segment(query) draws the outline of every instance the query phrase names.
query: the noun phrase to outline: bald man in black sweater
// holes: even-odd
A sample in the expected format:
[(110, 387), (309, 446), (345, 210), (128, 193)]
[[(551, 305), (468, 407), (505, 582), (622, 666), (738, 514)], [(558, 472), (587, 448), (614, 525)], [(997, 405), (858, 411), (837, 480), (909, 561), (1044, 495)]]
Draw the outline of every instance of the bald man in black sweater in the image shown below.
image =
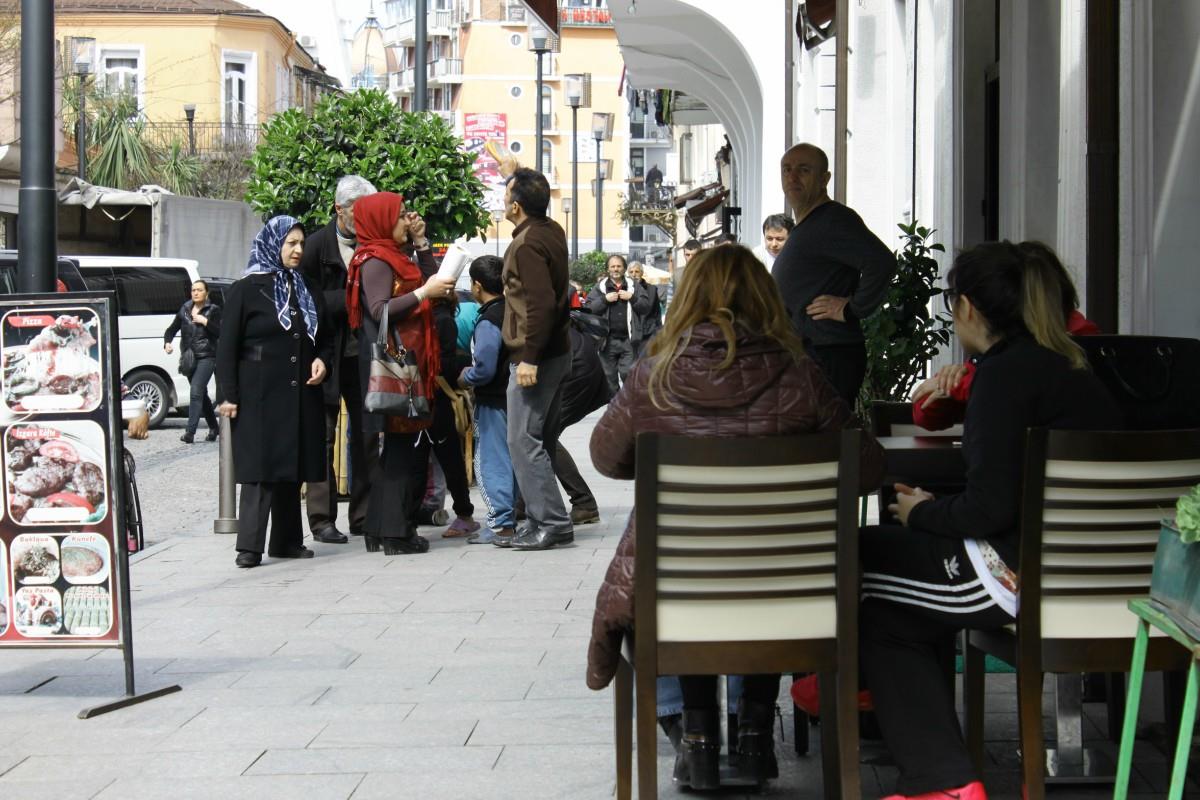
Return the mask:
[(771, 269), (795, 328), (804, 340), (807, 351), (852, 409), (866, 372), (866, 353), (860, 320), (872, 314), (882, 302), (896, 270), (896, 257), (866, 226), (855, 211), (829, 198), (827, 188), (830, 177), (827, 155), (813, 144), (800, 144), (786, 151), (781, 161), (781, 182), (797, 223)]

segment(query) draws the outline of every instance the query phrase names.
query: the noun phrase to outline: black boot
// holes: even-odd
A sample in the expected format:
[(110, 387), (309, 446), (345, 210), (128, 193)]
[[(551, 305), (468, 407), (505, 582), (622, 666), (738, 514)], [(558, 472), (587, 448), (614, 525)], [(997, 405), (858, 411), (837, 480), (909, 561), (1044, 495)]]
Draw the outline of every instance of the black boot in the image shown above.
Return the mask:
[(696, 790), (716, 789), (720, 787), (720, 768), (719, 764), (720, 742), (719, 711), (715, 709), (690, 710), (685, 708), (683, 712), (683, 735), (675, 772), (676, 779)]
[(778, 766), (775, 755), (773, 741), (774, 705), (766, 704), (748, 700), (743, 696), (738, 715), (738, 761), (740, 772), (745, 776), (761, 784), (772, 778), (778, 778)]
[(681, 755), (681, 744), (683, 733), (682, 716), (678, 713), (663, 716), (658, 718), (660, 727), (669, 740), (676, 756), (673, 773), (673, 779), (675, 783), (686, 784), (688, 779), (686, 764)]

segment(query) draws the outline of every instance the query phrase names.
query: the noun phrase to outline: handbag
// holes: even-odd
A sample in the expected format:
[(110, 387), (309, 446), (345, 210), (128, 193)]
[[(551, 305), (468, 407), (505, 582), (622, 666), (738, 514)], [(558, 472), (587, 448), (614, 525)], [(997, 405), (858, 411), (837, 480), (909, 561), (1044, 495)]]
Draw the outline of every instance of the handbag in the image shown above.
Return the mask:
[(1184, 338), (1152, 336), (1099, 335), (1075, 337), (1075, 341), (1083, 348), (1094, 373), (1107, 388), (1122, 411), (1125, 427), (1130, 430), (1156, 430), (1200, 427), (1200, 340)]
[(364, 400), (364, 407), (367, 412), (395, 417), (406, 423), (417, 423), (420, 428), (426, 425), (432, 420), (432, 405), (425, 381), (418, 366), (415, 354), (404, 346), (402, 341), (395, 345), (390, 342), (388, 312), (385, 304), (380, 322), (379, 334), (370, 347), (370, 360), (367, 390)]
[(181, 349), (179, 361), (178, 372), (186, 377), (191, 378), (196, 369), (196, 357), (194, 351), (190, 347)]

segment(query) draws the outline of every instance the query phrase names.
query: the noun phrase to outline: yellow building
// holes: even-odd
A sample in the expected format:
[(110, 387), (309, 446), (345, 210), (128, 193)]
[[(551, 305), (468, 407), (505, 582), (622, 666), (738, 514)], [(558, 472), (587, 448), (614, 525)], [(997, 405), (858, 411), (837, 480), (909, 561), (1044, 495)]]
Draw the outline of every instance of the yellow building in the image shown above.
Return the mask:
[[(570, 241), (572, 228), (563, 203), (567, 201), (578, 220), (579, 253), (596, 248), (596, 200), (592, 189), (596, 173), (596, 143), (592, 136), (593, 112), (613, 114), (613, 137), (601, 145), (601, 158), (610, 170), (603, 185), (603, 249), (610, 252), (629, 252), (629, 234), (616, 215), (622, 193), (628, 192), (629, 132), (628, 104), (621, 90), (622, 60), (604, 0), (560, 0), (560, 51), (543, 55), (543, 87), (544, 168), (552, 187), (550, 214), (564, 226)], [(428, 109), (440, 114), (470, 143), (475, 115), (502, 115), (505, 142), (526, 167), (536, 165), (536, 56), (529, 43), (531, 16), (519, 0), (428, 0)], [(413, 0), (388, 0), (385, 9), (389, 23), (384, 40), (396, 51), (399, 71), (393, 74), (388, 87), (406, 109), (412, 107), (415, 32)], [(572, 198), (572, 109), (566, 101), (566, 74), (591, 73), (591, 107), (578, 109), (578, 197)], [(501, 248), (511, 233), (510, 223), (499, 223)], [(497, 227), (488, 233), (490, 251)]]
[(191, 2), (154, 4), (136, 0), (55, 0), (57, 40), (71, 82), (84, 70), (100, 91), (125, 91), (135, 96), (153, 135), (157, 127), (175, 132), (183, 142), (188, 139), (187, 108), (194, 109), (191, 129), (198, 152), (232, 142), (257, 142), (258, 126), (276, 112), (296, 106), (310, 108), (321, 93), (337, 87), (337, 81), (328, 76), (279, 20), (231, 0), (195, 0)]

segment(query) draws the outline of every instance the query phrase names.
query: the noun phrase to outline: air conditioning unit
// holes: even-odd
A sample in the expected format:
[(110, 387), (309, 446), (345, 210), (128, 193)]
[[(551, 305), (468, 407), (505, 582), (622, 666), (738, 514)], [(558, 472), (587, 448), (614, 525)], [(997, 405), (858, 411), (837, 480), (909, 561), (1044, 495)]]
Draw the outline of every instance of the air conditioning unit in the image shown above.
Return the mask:
[(299, 37), (299, 44), (307, 50), (317, 48), (317, 39), (313, 36), (303, 35)]

